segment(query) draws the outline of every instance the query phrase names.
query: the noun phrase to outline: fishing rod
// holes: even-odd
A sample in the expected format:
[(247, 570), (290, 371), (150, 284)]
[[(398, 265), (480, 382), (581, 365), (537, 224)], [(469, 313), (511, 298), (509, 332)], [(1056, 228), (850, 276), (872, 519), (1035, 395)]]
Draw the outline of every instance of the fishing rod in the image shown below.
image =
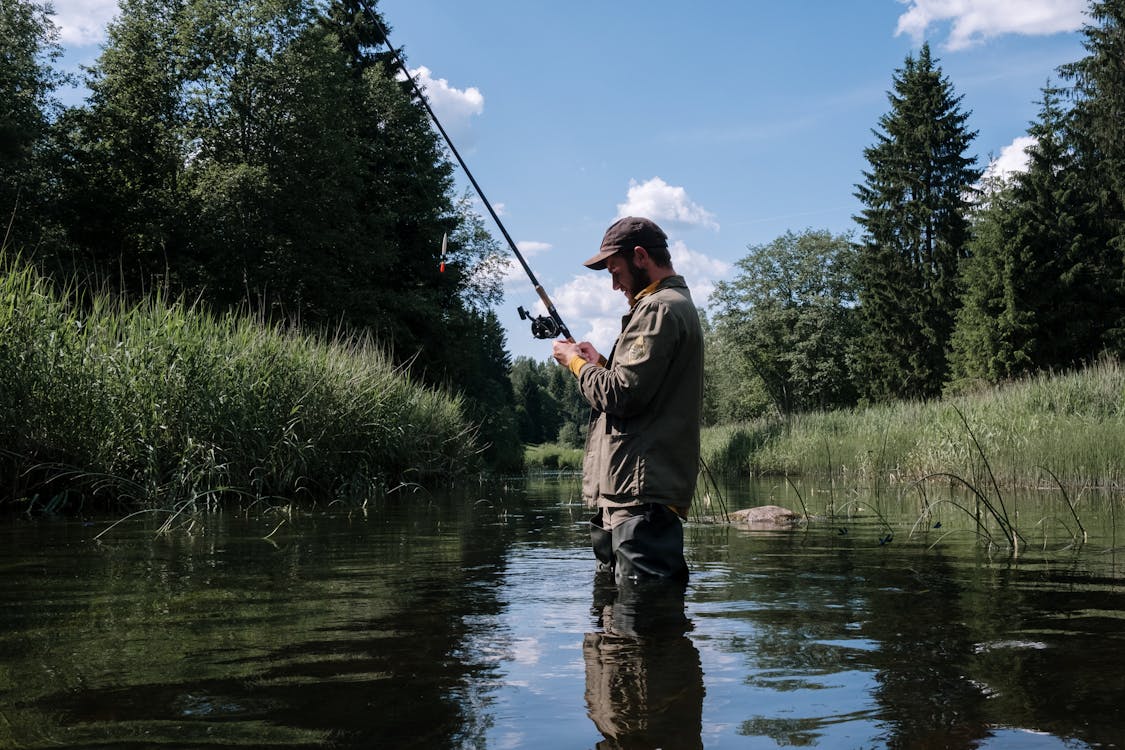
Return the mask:
[(385, 28), (372, 8), (364, 2), (359, 2), (362, 8), (380, 35), (402, 73), (410, 83), (413, 90), (463, 170), (525, 272), (548, 313), (546, 316), (534, 316), (521, 306), (518, 310), (521, 319), (530, 320), (532, 335), (541, 339), (555, 338), (561, 335), (569, 341), (575, 341), (544, 288), (540, 284), (499, 217), (434, 112), (428, 100), (406, 66), (398, 51), (391, 43)]

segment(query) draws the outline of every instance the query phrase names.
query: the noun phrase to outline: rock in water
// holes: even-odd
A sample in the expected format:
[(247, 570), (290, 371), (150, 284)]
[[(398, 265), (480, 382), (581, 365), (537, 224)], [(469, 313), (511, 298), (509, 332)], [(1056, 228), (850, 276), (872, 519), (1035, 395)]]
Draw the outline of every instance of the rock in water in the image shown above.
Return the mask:
[(759, 528), (780, 527), (790, 527), (800, 522), (801, 515), (781, 506), (767, 505), (737, 510), (729, 514), (730, 523), (740, 526)]

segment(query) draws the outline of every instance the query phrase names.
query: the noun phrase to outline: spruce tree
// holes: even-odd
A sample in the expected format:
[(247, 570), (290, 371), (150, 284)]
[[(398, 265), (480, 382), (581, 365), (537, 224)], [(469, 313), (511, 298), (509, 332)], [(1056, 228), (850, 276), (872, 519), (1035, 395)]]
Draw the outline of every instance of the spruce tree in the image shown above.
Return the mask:
[(1111, 217), (1115, 223), (1115, 245), (1125, 254), (1125, 63), (1125, 0), (1094, 0), (1088, 13), (1093, 22), (1084, 27), (1084, 46), (1088, 53), (1087, 57), (1059, 69), (1063, 75), (1074, 82), (1076, 99), (1075, 126), (1088, 140), (1103, 171), (1103, 178), (1112, 188), (1115, 199)]
[(1028, 169), (1018, 173), (981, 208), (964, 275), (964, 305), (958, 315), (952, 355), (954, 378), (981, 377), (994, 381), (1049, 367), (1069, 364), (1076, 351), (1086, 350), (1091, 332), (1089, 309), (1082, 306), (1082, 298), (1092, 290), (1081, 259), (1090, 257), (1088, 244), (1094, 229), (1084, 218), (1088, 204), (1073, 149), (1066, 143), (1065, 120), (1058, 89), (1047, 86), (1043, 93), (1038, 120), (1027, 130), (1035, 142), (1027, 149)]
[(1119, 356), (1125, 355), (1125, 212), (1125, 64), (1125, 0), (1094, 0), (1088, 13), (1093, 22), (1084, 27), (1086, 57), (1060, 69), (1062, 75), (1074, 82), (1074, 113), (1070, 136), (1085, 176), (1084, 181), (1090, 201), (1090, 218), (1099, 222), (1109, 237), (1107, 241), (1115, 257), (1111, 258), (1095, 253), (1086, 266), (1101, 279), (1098, 288), (1101, 312), (1108, 322), (1101, 334), (1102, 347)]
[(856, 219), (864, 231), (860, 244), (857, 277), (863, 331), (854, 350), (862, 392), (871, 399), (929, 397), (938, 394), (947, 372), (946, 353), (960, 296), (958, 279), (959, 263), (966, 257), (969, 234), (967, 197), (980, 174), (966, 152), (976, 133), (967, 129), (968, 113), (961, 110), (961, 100), (932, 58), (927, 43), (916, 58), (911, 55), (893, 77), (893, 91), (888, 94), (892, 109), (880, 119), (875, 144), (864, 151), (870, 165), (856, 194), (865, 207)]

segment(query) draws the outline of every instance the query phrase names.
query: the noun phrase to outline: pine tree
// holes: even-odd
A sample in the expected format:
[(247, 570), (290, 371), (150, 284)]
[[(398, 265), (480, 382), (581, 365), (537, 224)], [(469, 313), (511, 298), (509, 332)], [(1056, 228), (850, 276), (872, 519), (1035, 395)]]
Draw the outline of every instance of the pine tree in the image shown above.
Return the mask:
[(1112, 217), (1115, 223), (1115, 244), (1125, 254), (1125, 66), (1122, 62), (1125, 58), (1125, 0), (1096, 0), (1090, 6), (1089, 15), (1093, 22), (1084, 27), (1086, 57), (1060, 69), (1063, 75), (1074, 82), (1076, 98), (1076, 126), (1090, 142), (1104, 171), (1103, 177), (1112, 188), (1116, 199), (1112, 209)]
[(965, 266), (965, 296), (953, 342), (954, 379), (982, 377), (994, 382), (1049, 368), (1064, 369), (1092, 359), (1102, 352), (1121, 313), (1120, 258), (1110, 247), (1111, 233), (1104, 209), (1104, 191), (1097, 185), (1097, 173), (1076, 143), (1071, 114), (1061, 108), (1061, 89), (1048, 86), (1043, 92), (1038, 118), (1027, 131), (1034, 141), (1028, 149), (1028, 169), (1013, 176), (1008, 185), (994, 194), (976, 222), (972, 256)]
[(864, 150), (870, 166), (856, 194), (865, 207), (856, 220), (864, 230), (858, 259), (857, 277), (863, 333), (855, 350), (861, 388), (869, 398), (928, 397), (938, 394), (947, 372), (946, 353), (959, 300), (958, 266), (966, 254), (969, 235), (967, 195), (980, 174), (966, 152), (975, 134), (966, 127), (968, 113), (961, 110), (960, 100), (924, 44), (917, 58), (908, 55), (903, 68), (895, 72), (890, 112), (880, 118), (875, 145)]
[(1084, 28), (1086, 57), (1059, 70), (1074, 83), (1075, 106), (1071, 136), (1083, 171), (1091, 203), (1091, 218), (1099, 221), (1109, 236), (1108, 242), (1117, 257), (1108, 259), (1099, 255), (1090, 260), (1091, 271), (1099, 275), (1102, 313), (1110, 318), (1101, 337), (1103, 346), (1119, 356), (1125, 355), (1125, 210), (1125, 64), (1125, 0), (1094, 0), (1088, 12), (1093, 22)]

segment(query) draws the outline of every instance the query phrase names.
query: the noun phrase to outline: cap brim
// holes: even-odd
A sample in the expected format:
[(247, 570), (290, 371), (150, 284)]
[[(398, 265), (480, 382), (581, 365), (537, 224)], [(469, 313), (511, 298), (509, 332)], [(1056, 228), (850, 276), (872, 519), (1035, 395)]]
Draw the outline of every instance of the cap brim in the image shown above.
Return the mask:
[(607, 266), (607, 262), (609, 258), (618, 252), (615, 248), (602, 251), (585, 261), (583, 265), (592, 270), (604, 270)]

